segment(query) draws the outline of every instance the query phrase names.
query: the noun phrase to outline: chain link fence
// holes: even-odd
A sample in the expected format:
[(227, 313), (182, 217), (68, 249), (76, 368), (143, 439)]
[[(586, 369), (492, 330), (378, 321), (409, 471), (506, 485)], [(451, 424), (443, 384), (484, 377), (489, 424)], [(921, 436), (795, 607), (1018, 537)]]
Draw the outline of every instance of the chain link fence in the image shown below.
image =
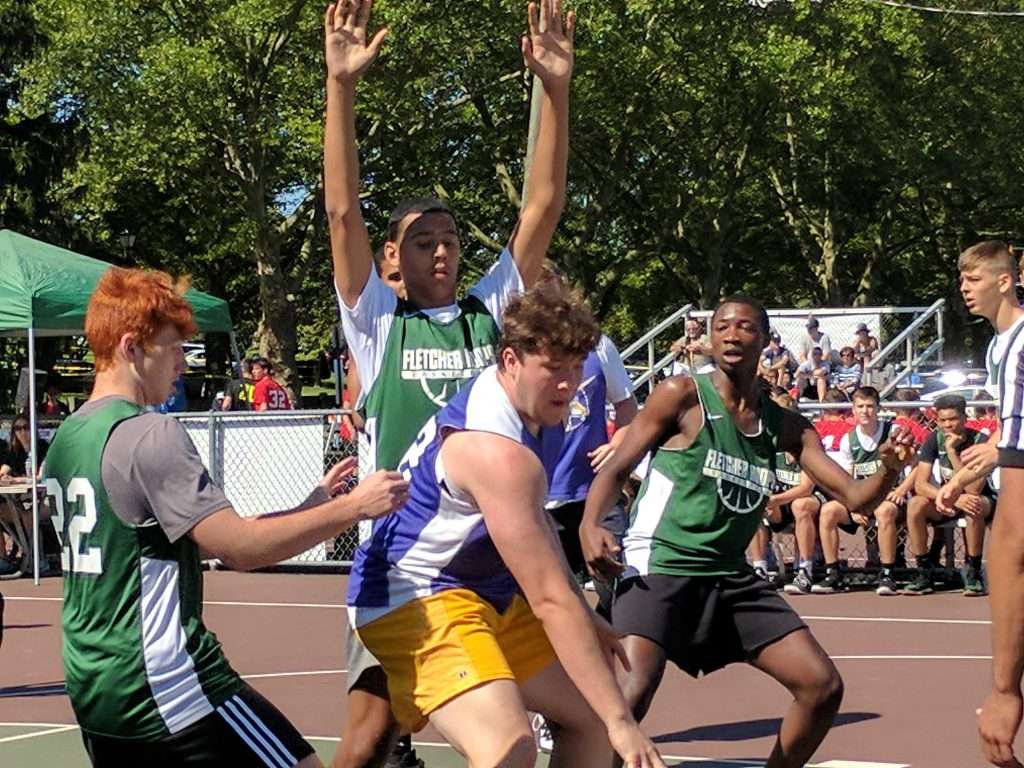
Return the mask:
[[(308, 411), (224, 412), (172, 414), (187, 431), (215, 483), (222, 488), (235, 509), (243, 517), (296, 507), (305, 500), (330, 468), (346, 458), (359, 456), (355, 434), (346, 418), (350, 412), (338, 410)], [(358, 532), (353, 528), (287, 561), (289, 565), (341, 565), (350, 562), (358, 542)], [(354, 474), (350, 484), (358, 482)]]

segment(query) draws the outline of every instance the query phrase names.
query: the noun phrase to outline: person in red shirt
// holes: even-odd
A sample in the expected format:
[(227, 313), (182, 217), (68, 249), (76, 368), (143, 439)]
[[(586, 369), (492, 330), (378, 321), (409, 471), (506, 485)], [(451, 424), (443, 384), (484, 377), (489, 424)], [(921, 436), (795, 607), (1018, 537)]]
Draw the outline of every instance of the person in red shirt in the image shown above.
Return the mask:
[(291, 404), (287, 393), (282, 386), (272, 378), (273, 369), (269, 361), (262, 357), (253, 357), (250, 362), (252, 379), (255, 383), (253, 388), (252, 401), (253, 410), (259, 411), (274, 410), (291, 410)]
[[(894, 408), (895, 415), (894, 424), (902, 429), (911, 431), (917, 445), (923, 445), (931, 434), (931, 429), (922, 410), (916, 407), (906, 408)], [(920, 400), (920, 394), (912, 389), (901, 388), (896, 390), (893, 395), (894, 400), (904, 402), (911, 402)]]
[[(841, 440), (853, 427), (851, 412), (848, 408), (823, 410), (820, 417), (813, 422), (815, 428), (827, 453), (832, 454), (838, 454)], [(840, 390), (834, 388), (827, 391), (822, 402), (827, 403), (850, 403), (845, 393)]]

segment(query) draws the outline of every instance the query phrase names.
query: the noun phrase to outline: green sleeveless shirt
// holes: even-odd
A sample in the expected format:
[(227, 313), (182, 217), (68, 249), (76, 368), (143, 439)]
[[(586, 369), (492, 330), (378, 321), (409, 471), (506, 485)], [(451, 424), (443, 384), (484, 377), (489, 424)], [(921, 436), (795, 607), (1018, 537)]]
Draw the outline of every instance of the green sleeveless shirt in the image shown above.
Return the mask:
[(737, 428), (709, 376), (700, 374), (694, 377), (703, 411), (703, 425), (692, 445), (684, 449), (659, 448), (651, 459), (650, 469), (633, 506), (623, 548), (628, 573), (692, 576), (721, 576), (742, 573), (748, 569), (744, 551), (762, 520), (764, 508), (776, 482), (776, 455), (785, 411), (765, 395), (760, 396), (761, 428), (756, 435), (745, 435)]
[(869, 450), (862, 445), (859, 436), (859, 429), (855, 426), (849, 433), (849, 441), (853, 462), (851, 475), (856, 478), (865, 478), (876, 474), (882, 467), (882, 462), (880, 456), (879, 447), (888, 439), (892, 425), (892, 421), (882, 421), (881, 436), (874, 450)]
[(46, 488), (56, 514), (54, 520), (61, 543), (64, 595), (62, 614), (63, 656), (67, 691), (80, 726), (88, 732), (128, 739), (157, 739), (178, 731), (208, 714), (240, 689), (243, 683), (227, 663), (216, 637), (205, 628), (201, 619), (202, 581), (198, 547), (188, 535), (171, 544), (159, 524), (129, 527), (113, 512), (102, 481), (102, 454), (115, 425), (142, 413), (141, 407), (120, 399), (87, 415), (69, 417), (58, 430), (46, 459)]
[[(945, 432), (940, 428), (936, 428), (935, 434), (938, 456), (937, 466), (939, 475), (942, 483), (949, 481), (955, 473), (952, 464), (945, 447)], [(982, 433), (968, 427), (965, 431), (965, 440), (960, 444), (964, 447), (959, 450), (976, 444), (986, 442), (988, 438)]]
[(776, 452), (775, 469), (776, 478), (779, 487), (783, 489), (795, 488), (800, 485), (802, 478), (802, 469), (799, 463), (791, 459), (790, 454), (783, 451)]
[(374, 457), (374, 465), (368, 469), (396, 469), (424, 425), (467, 381), (494, 362), (499, 331), (496, 322), (484, 304), (473, 295), (458, 301), (459, 317), (447, 324), (437, 322), (403, 300), (398, 302), (379, 372), (364, 402), (365, 427)]

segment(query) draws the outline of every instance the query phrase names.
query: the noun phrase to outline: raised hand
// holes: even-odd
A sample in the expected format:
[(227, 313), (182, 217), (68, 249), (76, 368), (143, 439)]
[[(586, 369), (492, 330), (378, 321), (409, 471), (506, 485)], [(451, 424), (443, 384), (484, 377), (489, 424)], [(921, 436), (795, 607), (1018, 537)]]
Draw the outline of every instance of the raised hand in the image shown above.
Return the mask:
[(367, 29), (373, 0), (340, 0), (329, 5), (325, 14), (325, 54), (328, 78), (343, 84), (355, 84), (376, 58), (389, 31), (383, 27), (368, 42)]
[[(558, 85), (567, 85), (571, 78), (574, 59), (573, 45), (575, 24), (575, 14), (571, 10), (563, 17), (562, 0), (540, 0), (540, 6), (535, 2), (529, 3), (528, 10), (529, 34), (523, 37), (521, 45), (524, 61), (529, 68), (544, 84), (546, 88)], [(541, 31), (541, 15), (544, 19), (544, 31)]]

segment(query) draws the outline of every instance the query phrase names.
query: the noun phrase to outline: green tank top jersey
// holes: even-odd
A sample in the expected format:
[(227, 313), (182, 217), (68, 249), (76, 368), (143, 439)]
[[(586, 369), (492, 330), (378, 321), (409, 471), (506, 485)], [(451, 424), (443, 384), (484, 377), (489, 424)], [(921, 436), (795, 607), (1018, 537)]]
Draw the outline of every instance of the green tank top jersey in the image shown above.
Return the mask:
[(883, 467), (878, 447), (888, 439), (892, 425), (891, 421), (882, 421), (882, 427), (881, 436), (874, 450), (868, 450), (860, 443), (859, 431), (856, 426), (848, 432), (851, 452), (853, 458), (852, 475), (856, 478), (866, 478), (875, 474)]
[(780, 451), (776, 453), (775, 466), (775, 472), (778, 486), (783, 489), (793, 488), (800, 485), (802, 477), (802, 469), (799, 463), (792, 459), (787, 452)]
[[(954, 471), (951, 461), (946, 451), (945, 442), (945, 433), (941, 428), (937, 428), (935, 433), (937, 443), (938, 459), (937, 463), (942, 481), (944, 483), (952, 478)], [(987, 441), (987, 436), (982, 433), (970, 428), (965, 428), (965, 435), (966, 439), (960, 444), (963, 446), (960, 450), (969, 446)]]
[(764, 508), (777, 482), (775, 471), (778, 440), (786, 412), (765, 395), (760, 396), (761, 427), (756, 435), (744, 435), (737, 427), (708, 375), (694, 376), (703, 412), (703, 425), (692, 445), (684, 449), (659, 448), (651, 459), (650, 469), (633, 506), (623, 549), (628, 573), (692, 576), (719, 576), (739, 574), (748, 570), (744, 551), (762, 520)]
[(102, 481), (102, 454), (113, 428), (143, 411), (136, 404), (117, 400), (86, 416), (71, 416), (59, 427), (46, 461), (46, 488), (55, 512), (54, 522), (61, 539), (64, 596), (62, 613), (63, 655), (67, 691), (80, 726), (87, 732), (127, 739), (154, 740), (175, 733), (208, 714), (240, 689), (243, 683), (226, 661), (217, 638), (204, 627), (201, 616), (202, 584), (198, 546), (186, 535), (172, 544), (158, 524), (130, 528), (113, 512)]
[(374, 455), (374, 469), (397, 469), (404, 455), (426, 422), (470, 379), (494, 362), (499, 330), (494, 318), (479, 299), (471, 296), (458, 301), (459, 317), (448, 324), (438, 323), (405, 302), (399, 301), (386, 345), (380, 370), (368, 393), (364, 406), (366, 429)]

